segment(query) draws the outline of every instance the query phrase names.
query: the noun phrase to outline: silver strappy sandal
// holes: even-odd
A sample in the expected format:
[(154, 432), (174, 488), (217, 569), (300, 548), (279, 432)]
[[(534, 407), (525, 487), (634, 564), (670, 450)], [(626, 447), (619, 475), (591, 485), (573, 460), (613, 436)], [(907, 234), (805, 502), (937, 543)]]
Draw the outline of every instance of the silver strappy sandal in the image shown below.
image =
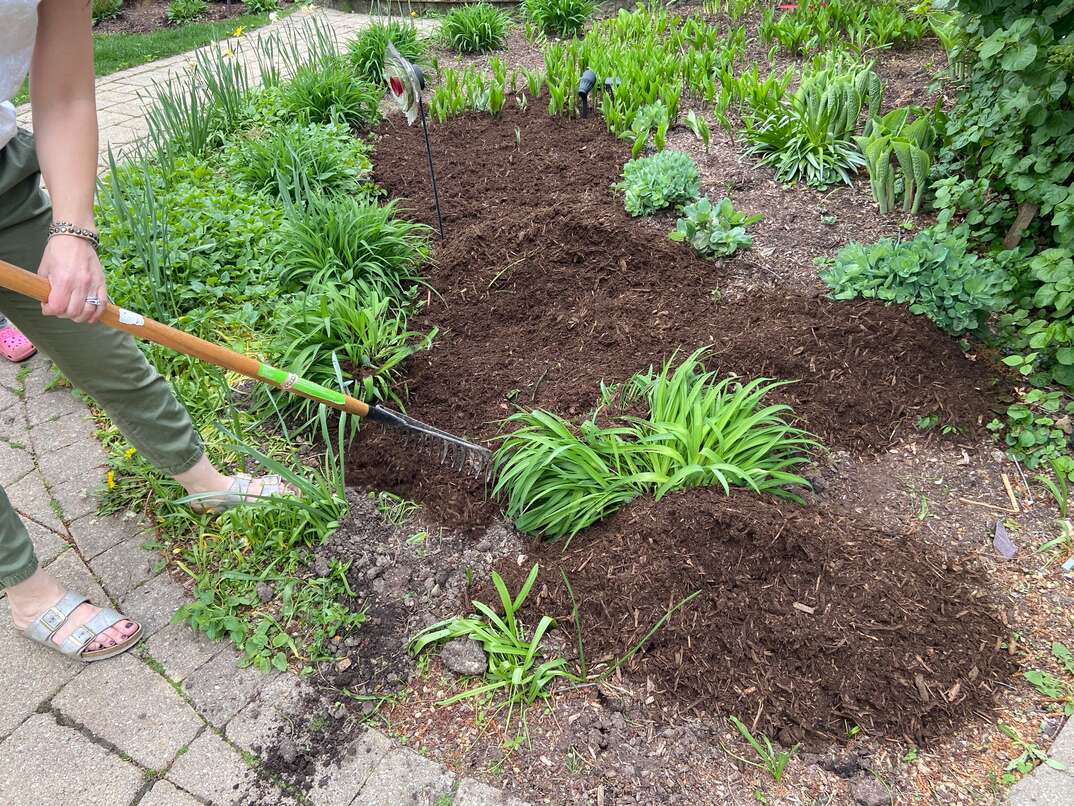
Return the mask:
[[(77, 608), (83, 604), (89, 602), (88, 598), (77, 593), (67, 592), (58, 602), (35, 619), (23, 632), (27, 638), (46, 645), (62, 654), (89, 662), (106, 659), (125, 652), (138, 643), (142, 634), (142, 626), (111, 608), (104, 608), (83, 625), (76, 627), (61, 644), (57, 644), (51, 639)], [(129, 622), (139, 626), (135, 632), (114, 646), (92, 651), (84, 651), (86, 647), (102, 633), (121, 622)]]
[[(271, 475), (255, 478), (247, 474), (240, 473), (234, 475), (229, 489), (223, 492), (201, 495), (189, 501), (190, 508), (197, 513), (219, 513), (242, 505), (256, 502), (260, 499), (284, 495), (296, 495), (293, 491), (285, 487), (280, 476)], [(254, 496), (249, 493), (250, 486), (255, 481), (261, 481), (261, 491)]]

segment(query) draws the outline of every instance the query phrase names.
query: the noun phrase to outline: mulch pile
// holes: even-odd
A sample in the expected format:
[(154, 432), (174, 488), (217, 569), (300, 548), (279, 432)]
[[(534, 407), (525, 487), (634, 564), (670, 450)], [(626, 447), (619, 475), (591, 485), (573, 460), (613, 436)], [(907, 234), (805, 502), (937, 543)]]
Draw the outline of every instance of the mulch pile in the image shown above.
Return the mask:
[[(579, 536), (564, 550), (562, 544), (537, 544), (521, 568), (513, 557), (498, 569), (515, 592), (534, 561), (542, 565), (541, 581), (524, 606), (528, 624), (545, 614), (554, 616), (575, 642), (572, 601), (561, 577), (569, 579), (577, 603), (585, 654), (591, 667), (624, 656), (684, 597), (701, 592), (675, 614), (624, 667), (624, 673), (674, 709), (735, 715), (785, 743), (843, 739), (855, 724), (872, 736), (902, 736), (921, 743), (949, 731), (990, 699), (997, 682), (1014, 668), (1009, 657), (996, 649), (1009, 634), (994, 614), (994, 604), (980, 592), (985, 585), (978, 573), (916, 538), (888, 533), (832, 513), (741, 493), (729, 497), (713, 488), (677, 492), (657, 502), (641, 498)], [(487, 587), (473, 595), (482, 602), (499, 601)]]
[[(610, 190), (629, 154), (625, 145), (611, 137), (598, 117), (571, 121), (510, 108), (498, 118), (474, 114), (431, 129), (446, 235), (427, 270), (432, 290), (427, 309), (410, 324), (417, 329), (441, 328), (433, 349), (408, 363), (406, 385), (410, 414), (477, 439), (492, 439), (515, 406), (540, 406), (565, 416), (586, 414), (596, 405), (599, 382), (615, 383), (664, 360), (710, 345), (709, 366), (724, 372), (799, 381), (778, 394), (828, 447), (871, 452), (885, 449), (924, 415), (935, 414), (972, 432), (989, 420), (997, 406), (996, 372), (988, 361), (967, 359), (956, 342), (905, 309), (866, 301), (836, 302), (819, 290), (813, 296), (713, 290), (723, 284), (722, 263), (704, 260), (627, 216), (617, 195)], [(428, 511), (447, 525), (464, 528), (485, 526), (496, 514), (481, 484), (420, 460), (392, 434), (369, 427), (348, 461), (351, 483), (393, 491), (424, 503)], [(378, 132), (374, 178), (418, 220), (436, 225), (421, 130), (393, 118)]]

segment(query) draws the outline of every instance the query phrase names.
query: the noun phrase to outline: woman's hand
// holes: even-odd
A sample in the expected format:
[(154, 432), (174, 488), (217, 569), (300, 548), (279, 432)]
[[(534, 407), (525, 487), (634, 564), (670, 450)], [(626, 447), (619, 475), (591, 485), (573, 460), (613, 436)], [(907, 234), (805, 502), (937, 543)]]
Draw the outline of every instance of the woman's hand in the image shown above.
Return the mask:
[[(39, 275), (49, 280), (52, 288), (47, 302), (42, 304), (42, 314), (68, 319), (82, 323), (96, 322), (102, 316), (107, 299), (107, 289), (103, 270), (96, 252), (91, 244), (84, 239), (72, 236), (60, 235), (49, 239), (38, 271)], [(94, 296), (101, 302), (96, 307), (85, 300)]]

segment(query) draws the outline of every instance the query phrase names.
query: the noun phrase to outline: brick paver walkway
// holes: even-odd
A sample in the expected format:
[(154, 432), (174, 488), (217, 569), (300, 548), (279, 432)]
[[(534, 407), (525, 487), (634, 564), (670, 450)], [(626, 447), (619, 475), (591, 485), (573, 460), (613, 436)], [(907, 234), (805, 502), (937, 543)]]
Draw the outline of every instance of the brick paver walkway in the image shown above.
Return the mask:
[[(103, 485), (106, 461), (85, 404), (67, 389), (49, 390), (51, 363), (39, 355), (20, 367), (0, 360), (0, 482), (29, 527), (41, 564), (69, 587), (130, 614), (142, 622), (146, 638), (138, 649), (114, 659), (89, 665), (70, 660), (8, 632), (0, 644), (0, 784), (1, 802), (30, 806), (180, 806), (264, 803), (340, 806), (454, 803), (458, 806), (490, 806), (521, 803), (471, 779), (459, 780), (448, 770), (361, 724), (353, 725), (353, 744), (316, 774), (309, 792), (285, 792), (255, 773), (258, 752), (289, 731), (294, 708), (306, 684), (294, 676), (237, 668), (238, 653), (226, 642), (212, 642), (170, 619), (186, 597), (183, 588), (161, 570), (161, 556), (144, 546), (151, 535), (148, 523), (128, 517), (97, 517), (94, 494)], [(98, 81), (103, 145), (128, 146), (146, 133), (136, 91), (186, 67), (187, 54), (118, 73)], [(367, 23), (368, 17), (318, 10), (344, 41)], [(7, 600), (0, 594), (0, 624), (9, 625)], [(296, 24), (292, 17), (273, 27)]]

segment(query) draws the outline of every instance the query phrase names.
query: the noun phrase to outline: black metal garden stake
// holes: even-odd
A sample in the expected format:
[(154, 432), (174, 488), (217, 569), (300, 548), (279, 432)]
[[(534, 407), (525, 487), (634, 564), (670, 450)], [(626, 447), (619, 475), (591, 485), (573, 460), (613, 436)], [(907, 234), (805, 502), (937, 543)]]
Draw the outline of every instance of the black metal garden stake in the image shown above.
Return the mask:
[[(419, 93), (418, 100), (419, 113), (424, 136), (432, 187), (440, 237), (444, 239), (444, 233), (440, 203), (436, 178), (425, 114), (424, 107), (421, 95)], [(420, 82), (424, 85), (423, 75)]]
[(385, 73), (391, 93), (406, 116), (410, 126), (420, 116), (426, 149), (440, 237), (444, 238), (442, 215), (422, 94), (425, 84), (424, 74), (421, 69), (404, 58), (390, 41), (386, 46), (385, 65)]

